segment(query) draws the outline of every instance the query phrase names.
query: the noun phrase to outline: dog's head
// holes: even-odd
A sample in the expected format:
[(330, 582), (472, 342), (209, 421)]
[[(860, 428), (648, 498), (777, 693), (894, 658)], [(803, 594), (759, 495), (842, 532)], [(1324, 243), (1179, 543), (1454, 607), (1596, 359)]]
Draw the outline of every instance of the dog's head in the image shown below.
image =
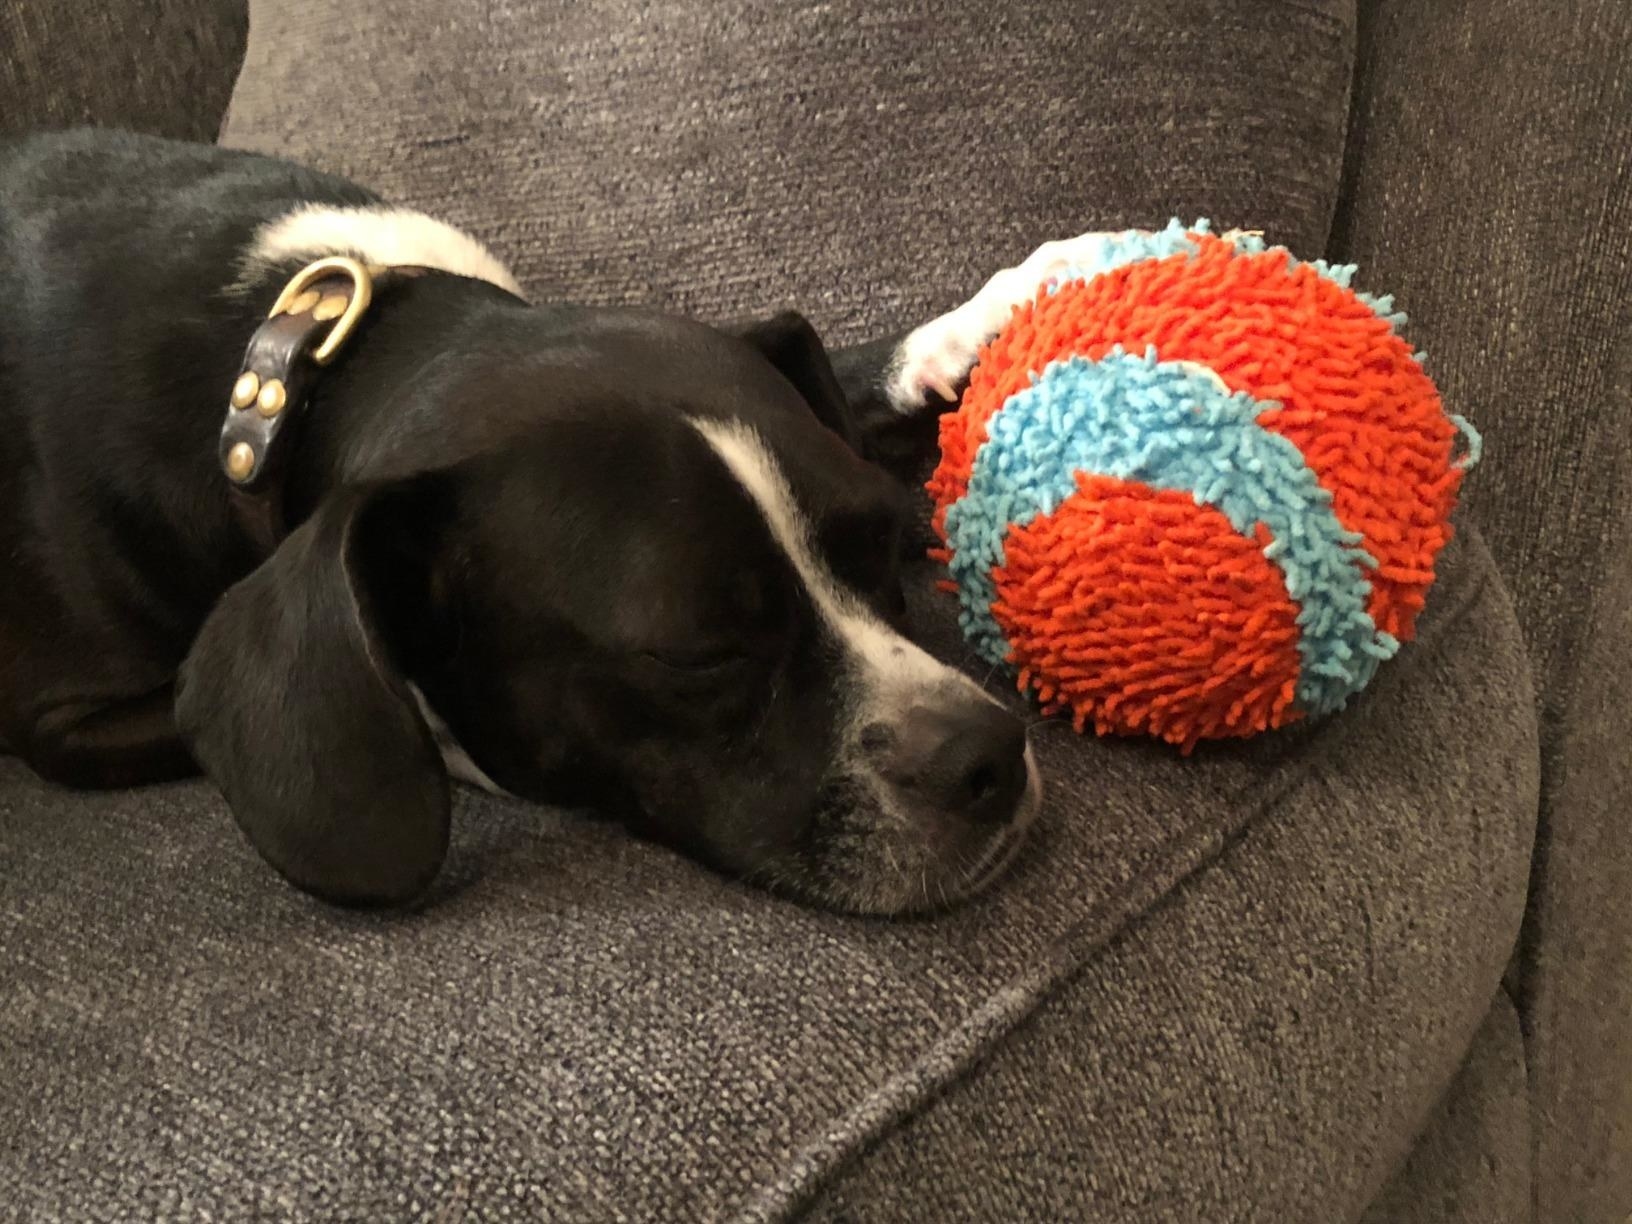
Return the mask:
[(973, 893), (1003, 868), (1037, 807), (1037, 786), (1019, 719), (902, 636), (898, 550), (908, 504), (904, 489), (856, 453), (861, 442), (819, 340), (796, 314), (732, 332), (631, 312), (508, 312), (437, 357), (435, 375), (393, 395), (394, 444), (352, 440), (340, 465), (362, 473), (327, 494), (266, 563), (222, 597), (182, 669), (177, 714), (194, 750), (260, 852), (296, 885), (336, 902), (381, 903), (410, 899), (434, 876), (447, 847), (449, 780), (414, 688), (488, 777), (524, 798), (594, 807), (702, 861), (808, 901), (856, 912), (892, 913), (928, 908)]

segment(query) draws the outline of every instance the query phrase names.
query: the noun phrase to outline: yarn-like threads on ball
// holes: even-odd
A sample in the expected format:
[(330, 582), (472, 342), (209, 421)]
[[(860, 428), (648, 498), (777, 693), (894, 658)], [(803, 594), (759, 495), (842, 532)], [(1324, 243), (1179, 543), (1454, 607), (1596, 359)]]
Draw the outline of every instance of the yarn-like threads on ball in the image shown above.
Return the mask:
[(1297, 606), (1287, 594), (1280, 570), (1264, 556), (1268, 529), (1242, 537), (1215, 507), (1200, 505), (1187, 493), (1083, 473), (1064, 514), (1040, 516), (1008, 534), (1005, 591), (993, 608), (998, 623), (1015, 643), (1011, 657), (1022, 688), (1032, 689), (1045, 708), (1071, 708), (1079, 730), (1089, 719), (1102, 735), (1134, 726), (1182, 744), (1286, 724), (1299, 716), (1293, 705), (1299, 668)]
[[(970, 638), (987, 658), (1010, 663), (1043, 704), (1097, 730), (1154, 733), (1188, 748), (1199, 739), (1242, 735), (1339, 708), (1415, 630), (1464, 469), (1477, 455), (1477, 434), (1444, 413), (1437, 391), (1402, 338), (1391, 301), (1358, 294), (1348, 285), (1354, 269), (1300, 262), (1248, 235), (1220, 237), (1175, 225), (1157, 235), (1105, 236), (1087, 273), (1044, 286), (982, 353), (959, 410), (941, 419), (942, 460), (929, 486)], [(1295, 626), (1296, 658), (1286, 650), (1289, 609)], [(1454, 454), (1461, 434), (1470, 442), (1466, 462)]]

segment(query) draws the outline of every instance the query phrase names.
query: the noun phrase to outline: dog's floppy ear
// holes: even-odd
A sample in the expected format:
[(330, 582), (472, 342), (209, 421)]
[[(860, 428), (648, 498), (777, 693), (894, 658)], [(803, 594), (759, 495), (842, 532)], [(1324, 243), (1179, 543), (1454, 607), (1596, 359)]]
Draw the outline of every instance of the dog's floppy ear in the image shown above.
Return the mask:
[(176, 712), (179, 726), (201, 768), (219, 785), (237, 821), (259, 853), (294, 885), (327, 901), (351, 905), (381, 905), (409, 901), (429, 884), (445, 856), (450, 824), (449, 782), (434, 739), (377, 628), (376, 604), (383, 594), (370, 588), (363, 555), (376, 494), (345, 489), (332, 496), (257, 569), (227, 592), (208, 617), (179, 673)]
[(724, 329), (754, 346), (773, 364), (804, 398), (819, 421), (840, 436), (853, 449), (862, 454), (864, 441), (823, 343), (815, 329), (803, 315), (793, 310), (785, 310), (763, 320), (729, 325)]
[(726, 330), (748, 341), (761, 351), (803, 395), (820, 421), (841, 436), (854, 452), (909, 483), (919, 483), (928, 474), (922, 470), (925, 458), (935, 453), (938, 422), (935, 413), (903, 414), (891, 406), (882, 384), (901, 339), (897, 337), (842, 349), (830, 355), (813, 327), (799, 312), (787, 310), (758, 322), (728, 326)]

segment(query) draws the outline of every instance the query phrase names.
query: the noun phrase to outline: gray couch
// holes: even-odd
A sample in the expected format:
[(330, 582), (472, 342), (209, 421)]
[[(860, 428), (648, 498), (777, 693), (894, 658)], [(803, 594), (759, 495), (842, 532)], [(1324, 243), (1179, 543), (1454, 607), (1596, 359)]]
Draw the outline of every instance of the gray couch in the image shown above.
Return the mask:
[[(1632, 1205), (1632, 671), (1632, 132), (1632, 10), (1621, 0), (1541, 7), (1517, 0), (1152, 0), (1088, 5), (859, 0), (253, 1), (229, 2), (0, 0), (0, 126), (109, 123), (200, 139), (222, 138), (331, 167), (472, 228), (507, 257), (535, 296), (649, 302), (714, 318), (796, 303), (836, 342), (871, 336), (926, 318), (1047, 237), (1199, 214), (1363, 266), (1363, 283), (1396, 291), (1449, 401), (1488, 441), (1419, 636), (1350, 710), (1328, 723), (1194, 755), (1048, 730), (1038, 742), (1053, 787), (1044, 835), (992, 896), (932, 922), (851, 921), (780, 904), (583, 818), (463, 795), (449, 867), (433, 906), (389, 919), (326, 910), (280, 884), (249, 851), (206, 784), (98, 796), (62, 793), (0, 759), (0, 1213), (31, 1219), (1083, 1220), (1624, 1221)], [(913, 621), (931, 649), (968, 659), (927, 568), (918, 575)]]

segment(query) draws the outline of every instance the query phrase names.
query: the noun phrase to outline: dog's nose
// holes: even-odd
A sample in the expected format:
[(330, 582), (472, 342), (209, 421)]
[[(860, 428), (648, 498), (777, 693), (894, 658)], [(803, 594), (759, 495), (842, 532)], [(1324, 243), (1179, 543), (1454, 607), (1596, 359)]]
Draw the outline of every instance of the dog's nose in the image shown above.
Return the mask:
[(1011, 819), (1026, 786), (1025, 733), (1020, 719), (995, 705), (980, 699), (947, 708), (916, 706), (894, 725), (875, 724), (862, 730), (861, 739), (876, 750), (879, 774), (892, 785), (932, 809), (983, 823), (1000, 823)]

